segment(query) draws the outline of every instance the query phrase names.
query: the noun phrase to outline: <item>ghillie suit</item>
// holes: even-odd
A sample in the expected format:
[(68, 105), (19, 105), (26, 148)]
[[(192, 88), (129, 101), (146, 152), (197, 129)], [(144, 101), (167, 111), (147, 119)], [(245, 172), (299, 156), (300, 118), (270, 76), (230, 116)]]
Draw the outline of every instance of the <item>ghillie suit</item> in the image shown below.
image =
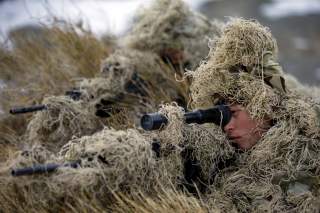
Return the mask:
[(201, 15), (191, 11), (183, 1), (179, 0), (160, 0), (155, 2), (150, 8), (142, 10), (137, 16), (132, 28), (124, 39), (124, 44), (129, 47), (143, 51), (151, 51), (158, 54), (162, 58), (175, 66), (184, 68), (193, 69), (197, 67), (202, 59), (206, 57), (209, 51), (207, 43), (209, 39), (220, 33), (220, 23), (211, 21)]
[[(85, 136), (81, 138), (72, 140), (62, 148), (59, 154), (65, 161), (72, 161), (81, 160), (81, 167), (84, 169), (96, 170), (97, 178), (97, 183), (100, 176), (104, 178), (105, 184), (111, 191), (120, 191), (124, 192), (128, 190), (141, 191), (150, 190), (157, 185), (168, 186), (175, 183), (177, 178), (180, 176), (178, 166), (170, 169), (169, 164), (166, 167), (165, 159), (156, 157), (157, 153), (153, 151), (152, 138), (146, 135), (143, 135), (136, 130), (130, 129), (124, 131), (105, 128), (105, 129), (91, 136)], [(92, 183), (93, 179), (87, 183), (82, 184), (88, 184)], [(173, 165), (177, 165), (170, 160)], [(70, 178), (74, 178), (72, 175)]]
[(188, 97), (187, 93), (189, 84), (186, 82), (180, 82), (176, 81), (175, 77), (184, 75), (181, 73), (175, 72), (172, 68), (163, 62), (159, 56), (151, 52), (143, 52), (132, 49), (122, 49), (117, 51), (102, 62), (100, 77), (102, 83), (100, 87), (108, 87), (109, 91), (98, 93), (95, 104), (97, 114), (110, 113), (115, 112), (115, 117), (118, 111), (132, 112), (127, 117), (127, 119), (132, 121), (136, 124), (138, 124), (138, 118), (140, 118), (142, 113), (153, 111), (163, 102), (168, 101), (166, 102), (177, 101), (181, 106), (186, 107)]
[(187, 191), (197, 196), (206, 191), (206, 187), (211, 184), (216, 173), (222, 166), (231, 162), (233, 157), (235, 154), (234, 148), (229, 144), (224, 142), (226, 138), (221, 129), (213, 128), (213, 124), (208, 124), (200, 125), (192, 124), (186, 125), (183, 116), (185, 110), (175, 103), (162, 106), (159, 112), (167, 118), (168, 124), (159, 131), (156, 135), (156, 137), (159, 142), (159, 148), (160, 156), (170, 154), (175, 156), (183, 165), (183, 175), (179, 184), (179, 188)]
[(288, 88), (290, 90), (302, 95), (303, 96), (307, 97), (311, 97), (313, 99), (318, 103), (320, 103), (320, 95), (319, 97), (320, 92), (320, 88), (316, 86), (313, 86), (305, 85), (298, 81), (294, 76), (287, 73), (284, 76), (284, 77), (286, 81), (286, 85)]
[(219, 99), (226, 100), (230, 103), (242, 104), (252, 117), (256, 119), (270, 118), (273, 122), (273, 126), (267, 131), (253, 148), (237, 156), (234, 166), (220, 170), (211, 187), (212, 192), (207, 194), (207, 202), (213, 206), (229, 212), (233, 211), (248, 212), (256, 211), (315, 212), (319, 211), (319, 180), (320, 148), (319, 144), (320, 136), (320, 111), (319, 107), (312, 98), (306, 98), (286, 88), (281, 67), (276, 63), (277, 45), (269, 30), (255, 21), (239, 19), (231, 19), (226, 25), (221, 36), (215, 39), (212, 44), (208, 60), (199, 67), (195, 72), (189, 73), (193, 78), (191, 93), (194, 107), (199, 108), (211, 106)]
[(53, 96), (44, 99), (42, 103), (46, 106), (46, 109), (35, 113), (28, 125), (24, 139), (27, 143), (33, 146), (38, 145), (43, 146), (47, 149), (54, 152), (59, 151), (61, 147), (73, 137), (79, 137), (85, 135), (90, 135), (102, 128), (103, 124), (93, 113), (89, 111), (90, 108), (86, 106), (87, 102), (84, 100), (80, 100), (76, 101), (66, 96)]
[(114, 203), (114, 193), (119, 193), (130, 197), (138, 192), (147, 194), (154, 197), (161, 188), (170, 189), (176, 185), (181, 175), (181, 165), (174, 155), (169, 153), (166, 156), (158, 157), (152, 148), (152, 137), (141, 135), (137, 130), (131, 129), (124, 131), (118, 131), (107, 128), (91, 136), (87, 136), (73, 139), (61, 149), (58, 155), (47, 162), (54, 162), (79, 161), (80, 168), (74, 169), (65, 167), (48, 176), (44, 174), (36, 176), (22, 177), (16, 177), (0, 176), (0, 181), (2, 185), (0, 196), (0, 205), (1, 209), (14, 210), (18, 210), (22, 202), (32, 210), (42, 209), (46, 211), (50, 210), (55, 211), (62, 209), (67, 209), (71, 206), (75, 209), (82, 207), (79, 203), (79, 200), (93, 200), (87, 204), (87, 208), (92, 205), (92, 209), (96, 205), (107, 209), (111, 208)]

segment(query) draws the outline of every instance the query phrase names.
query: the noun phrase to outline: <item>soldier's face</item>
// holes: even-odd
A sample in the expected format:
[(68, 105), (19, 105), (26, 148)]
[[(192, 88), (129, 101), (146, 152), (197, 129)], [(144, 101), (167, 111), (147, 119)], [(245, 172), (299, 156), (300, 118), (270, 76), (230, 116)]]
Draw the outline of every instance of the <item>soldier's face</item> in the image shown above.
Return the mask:
[(242, 150), (247, 150), (254, 146), (258, 142), (262, 136), (262, 134), (266, 132), (270, 126), (266, 121), (262, 121), (256, 120), (251, 118), (249, 113), (245, 110), (243, 106), (236, 104), (232, 104), (230, 108), (232, 115), (230, 122), (223, 128), (232, 143)]

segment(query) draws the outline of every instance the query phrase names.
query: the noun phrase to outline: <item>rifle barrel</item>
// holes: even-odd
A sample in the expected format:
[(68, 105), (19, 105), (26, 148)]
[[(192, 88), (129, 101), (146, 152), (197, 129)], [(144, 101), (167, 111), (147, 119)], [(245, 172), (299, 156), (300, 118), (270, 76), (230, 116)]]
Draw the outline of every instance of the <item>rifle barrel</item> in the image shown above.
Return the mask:
[(43, 164), (35, 165), (31, 167), (28, 167), (16, 169), (12, 169), (11, 171), (11, 175), (14, 176), (30, 175), (35, 174), (49, 173), (54, 171), (60, 167), (67, 167), (76, 168), (79, 166), (79, 162), (71, 162), (73, 163), (59, 164), (52, 163), (48, 164)]
[(47, 108), (46, 105), (33, 105), (35, 106), (25, 107), (19, 107), (10, 109), (10, 114), (20, 114), (24, 113), (33, 112), (37, 111), (44, 110)]

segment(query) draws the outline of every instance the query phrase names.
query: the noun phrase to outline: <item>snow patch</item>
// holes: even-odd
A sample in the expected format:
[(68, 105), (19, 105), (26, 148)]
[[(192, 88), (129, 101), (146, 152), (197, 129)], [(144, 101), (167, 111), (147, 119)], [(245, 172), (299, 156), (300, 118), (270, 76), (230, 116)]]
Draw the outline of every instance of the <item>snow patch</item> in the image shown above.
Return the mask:
[(270, 19), (278, 19), (291, 16), (301, 16), (311, 14), (319, 14), (320, 12), (320, 1), (318, 0), (273, 0), (269, 3), (266, 3), (261, 6), (261, 11), (264, 16)]

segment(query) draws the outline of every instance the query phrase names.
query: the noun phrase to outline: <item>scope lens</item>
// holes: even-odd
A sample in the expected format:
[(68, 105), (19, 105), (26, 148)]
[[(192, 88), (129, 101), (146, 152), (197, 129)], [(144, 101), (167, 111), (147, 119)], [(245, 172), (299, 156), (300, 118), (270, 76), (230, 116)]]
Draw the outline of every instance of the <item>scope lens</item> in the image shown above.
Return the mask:
[(141, 119), (141, 125), (143, 129), (148, 130), (152, 130), (153, 124), (153, 120), (151, 116), (147, 115), (143, 115)]

